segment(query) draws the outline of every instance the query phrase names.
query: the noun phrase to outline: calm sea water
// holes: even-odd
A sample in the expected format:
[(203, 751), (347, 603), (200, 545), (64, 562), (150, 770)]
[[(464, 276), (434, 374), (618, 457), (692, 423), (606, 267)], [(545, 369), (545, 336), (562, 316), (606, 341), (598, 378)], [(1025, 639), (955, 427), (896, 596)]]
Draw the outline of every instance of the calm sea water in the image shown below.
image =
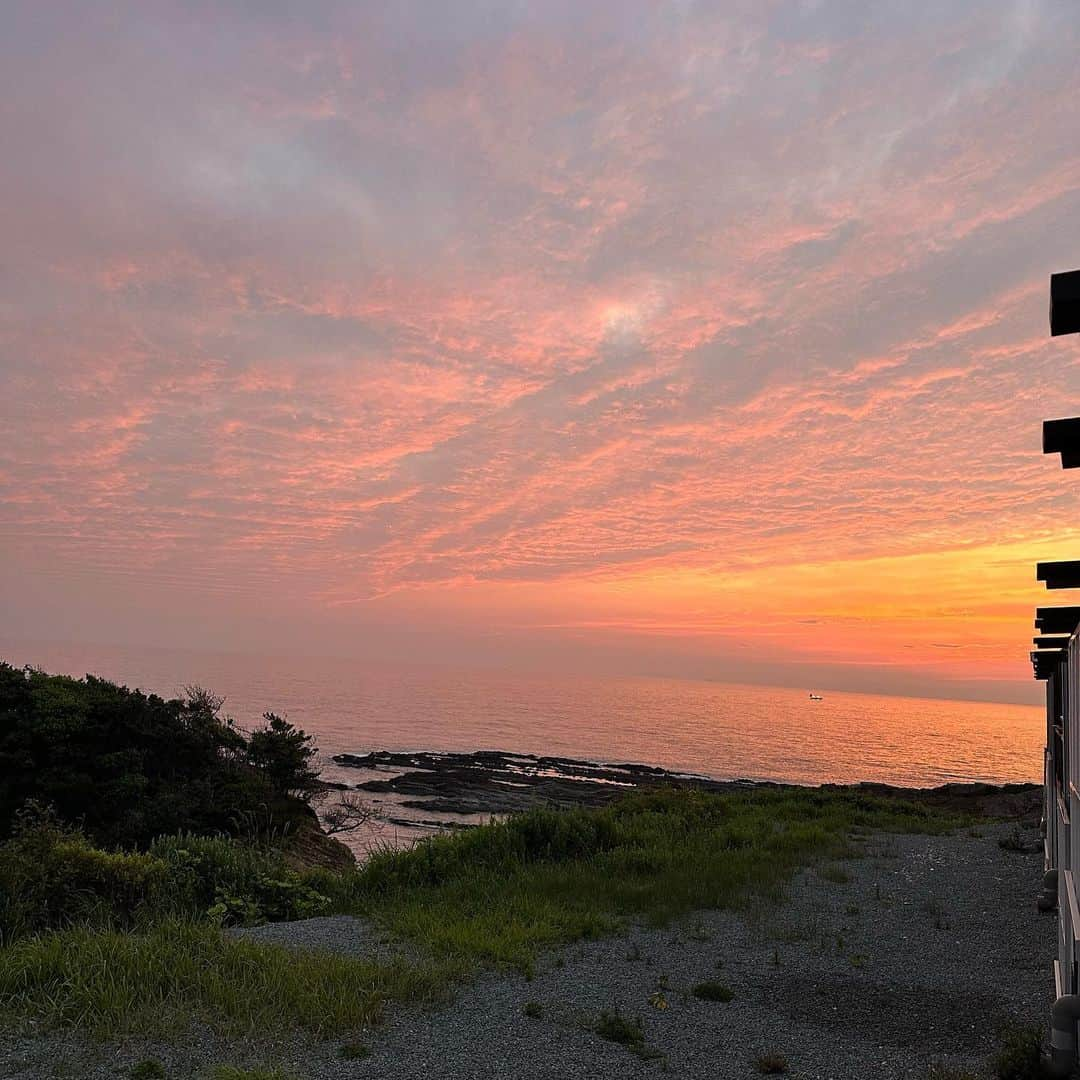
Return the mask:
[(451, 750), (493, 749), (645, 763), (723, 778), (753, 778), (804, 783), (878, 781), (911, 786), (931, 786), (950, 781), (1014, 782), (1040, 780), (1045, 719), (1041, 708), (823, 691), (824, 701), (811, 702), (805, 690), (655, 678), (589, 678), (425, 669), (369, 670), (351, 661), (5, 642), (0, 639), (0, 659), (78, 676), (88, 672), (170, 696), (189, 683), (203, 685), (227, 697), (226, 711), (247, 726), (272, 709), (317, 736), (323, 752), (418, 749)]

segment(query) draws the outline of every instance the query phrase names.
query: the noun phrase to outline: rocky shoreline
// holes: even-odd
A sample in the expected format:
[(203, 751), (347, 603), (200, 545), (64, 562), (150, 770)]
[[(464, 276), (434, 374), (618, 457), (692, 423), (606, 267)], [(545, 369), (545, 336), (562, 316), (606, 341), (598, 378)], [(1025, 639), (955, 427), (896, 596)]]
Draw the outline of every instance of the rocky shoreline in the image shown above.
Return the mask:
[[(380, 750), (364, 754), (337, 754), (332, 759), (340, 767), (367, 770), (379, 774), (354, 785), (355, 789), (374, 794), (393, 794), (401, 807), (439, 814), (454, 814), (481, 818), (524, 811), (537, 806), (570, 807), (602, 805), (627, 792), (670, 787), (720, 792), (791, 786), (747, 779), (719, 780), (637, 763), (606, 763), (556, 756), (543, 756), (492, 750), (465, 752), (399, 752)], [(926, 789), (865, 783), (853, 785), (821, 785), (826, 790), (849, 790), (867, 794), (892, 795), (979, 816), (999, 816), (1038, 821), (1041, 805), (1041, 787), (1035, 784), (994, 785), (979, 783), (953, 783)]]

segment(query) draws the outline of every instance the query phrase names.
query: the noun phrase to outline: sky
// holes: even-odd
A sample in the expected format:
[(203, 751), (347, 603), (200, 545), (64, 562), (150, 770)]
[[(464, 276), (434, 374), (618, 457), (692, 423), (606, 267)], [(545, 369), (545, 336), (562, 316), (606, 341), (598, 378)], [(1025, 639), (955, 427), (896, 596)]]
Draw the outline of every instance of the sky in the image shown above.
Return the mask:
[(1040, 450), (1040, 420), (1075, 412), (1080, 340), (1047, 337), (1048, 274), (1080, 265), (1080, 11), (1061, 0), (869, 0), (317, 2), (39, 3), (7, 3), (0, 52), (0, 582), (5, 634), (23, 639), (259, 651), (610, 674), (653, 674), (924, 695), (1038, 701), (1027, 658), (1034, 604), (1070, 601), (1035, 584), (1035, 560), (1080, 556), (1080, 485)]

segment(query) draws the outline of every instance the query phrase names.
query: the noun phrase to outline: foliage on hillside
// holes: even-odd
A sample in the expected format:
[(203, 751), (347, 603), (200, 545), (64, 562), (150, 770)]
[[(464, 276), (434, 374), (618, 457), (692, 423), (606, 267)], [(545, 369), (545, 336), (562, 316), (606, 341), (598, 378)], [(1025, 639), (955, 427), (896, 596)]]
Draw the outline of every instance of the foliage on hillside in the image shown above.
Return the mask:
[(78, 824), (93, 841), (106, 846), (145, 846), (161, 833), (249, 833), (256, 828), (281, 828), (305, 813), (303, 801), (318, 781), (311, 764), (315, 750), (308, 736), (274, 714), (266, 714), (264, 727), (247, 734), (221, 713), (222, 700), (203, 690), (191, 689), (183, 699), (165, 699), (90, 676), (78, 680), (0, 663), (0, 838), (12, 835), (19, 810), (30, 800), (52, 807), (65, 823)]
[(59, 822), (51, 811), (32, 803), (18, 815), (14, 835), (0, 846), (0, 944), (33, 934), (84, 924), (101, 929), (129, 930), (172, 917), (229, 925), (304, 918), (324, 913), (331, 901), (298, 873), (287, 866), (281, 852), (274, 847), (231, 839), (190, 834), (159, 837), (144, 851), (110, 851), (94, 847), (81, 832)]

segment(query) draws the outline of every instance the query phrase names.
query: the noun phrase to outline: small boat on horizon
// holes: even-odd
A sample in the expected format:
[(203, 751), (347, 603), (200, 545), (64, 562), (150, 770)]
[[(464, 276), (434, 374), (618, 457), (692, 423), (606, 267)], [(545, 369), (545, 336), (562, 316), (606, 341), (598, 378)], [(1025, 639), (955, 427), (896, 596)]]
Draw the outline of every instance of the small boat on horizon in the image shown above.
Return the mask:
[(809, 699), (813, 701), (819, 701), (823, 700), (823, 696), (810, 692), (809, 695)]

